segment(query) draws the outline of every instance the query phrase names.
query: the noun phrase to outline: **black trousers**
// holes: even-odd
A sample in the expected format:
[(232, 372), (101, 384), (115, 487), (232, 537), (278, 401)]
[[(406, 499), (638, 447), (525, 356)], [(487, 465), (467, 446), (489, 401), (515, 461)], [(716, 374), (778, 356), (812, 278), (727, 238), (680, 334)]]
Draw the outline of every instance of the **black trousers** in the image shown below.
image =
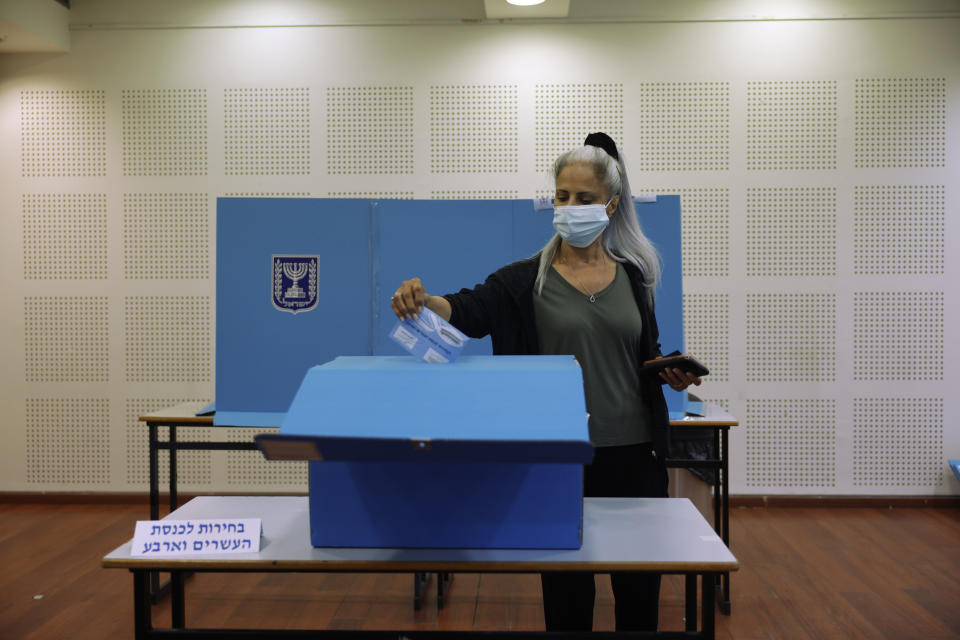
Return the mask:
[[(667, 473), (664, 461), (654, 456), (651, 444), (595, 448), (594, 463), (584, 466), (584, 496), (589, 497), (667, 497)], [(594, 574), (567, 572), (541, 574), (546, 631), (588, 631), (592, 629), (595, 594)], [(610, 574), (615, 603), (616, 631), (655, 631), (658, 625), (660, 574), (640, 574), (615, 572)]]

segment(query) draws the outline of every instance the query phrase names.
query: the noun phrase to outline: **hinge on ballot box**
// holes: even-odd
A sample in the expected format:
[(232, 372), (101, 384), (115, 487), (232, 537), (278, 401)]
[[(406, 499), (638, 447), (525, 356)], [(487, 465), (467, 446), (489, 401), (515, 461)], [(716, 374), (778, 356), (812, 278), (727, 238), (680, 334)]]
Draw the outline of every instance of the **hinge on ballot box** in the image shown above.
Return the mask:
[(426, 451), (430, 450), (432, 448), (432, 444), (430, 439), (422, 438), (414, 438), (410, 440), (412, 445), (415, 450)]

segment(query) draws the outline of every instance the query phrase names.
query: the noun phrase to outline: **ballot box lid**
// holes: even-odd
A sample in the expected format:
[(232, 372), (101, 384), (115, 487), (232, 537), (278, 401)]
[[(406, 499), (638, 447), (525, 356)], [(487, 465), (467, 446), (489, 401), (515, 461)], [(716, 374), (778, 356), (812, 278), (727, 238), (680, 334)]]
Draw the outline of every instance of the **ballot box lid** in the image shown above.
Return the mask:
[(581, 371), (573, 356), (464, 356), (450, 364), (430, 364), (408, 356), (341, 356), (308, 371), (277, 434), (264, 434), (255, 439), (269, 459), (440, 461), (462, 460), (467, 461), (587, 463), (592, 459)]

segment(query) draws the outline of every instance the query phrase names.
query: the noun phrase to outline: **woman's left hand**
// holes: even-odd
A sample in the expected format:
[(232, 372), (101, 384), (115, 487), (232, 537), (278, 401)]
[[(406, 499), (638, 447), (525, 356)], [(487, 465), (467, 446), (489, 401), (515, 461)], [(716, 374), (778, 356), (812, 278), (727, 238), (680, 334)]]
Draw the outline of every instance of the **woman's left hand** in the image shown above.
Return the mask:
[(678, 368), (665, 368), (659, 372), (659, 376), (675, 391), (681, 391), (692, 385), (701, 385), (701, 378), (689, 372), (685, 372)]

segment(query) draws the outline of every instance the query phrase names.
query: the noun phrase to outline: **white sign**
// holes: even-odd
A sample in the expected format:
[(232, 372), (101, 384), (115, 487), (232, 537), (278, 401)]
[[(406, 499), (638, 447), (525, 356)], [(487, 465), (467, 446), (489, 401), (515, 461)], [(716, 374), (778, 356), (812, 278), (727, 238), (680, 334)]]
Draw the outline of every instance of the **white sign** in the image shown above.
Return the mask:
[(137, 521), (130, 555), (146, 557), (156, 556), (207, 555), (235, 553), (256, 553), (260, 551), (261, 519), (257, 518), (238, 519), (176, 520)]
[(551, 196), (550, 198), (534, 198), (533, 200), (534, 210), (537, 211), (544, 210), (553, 209), (554, 204), (554, 200)]

